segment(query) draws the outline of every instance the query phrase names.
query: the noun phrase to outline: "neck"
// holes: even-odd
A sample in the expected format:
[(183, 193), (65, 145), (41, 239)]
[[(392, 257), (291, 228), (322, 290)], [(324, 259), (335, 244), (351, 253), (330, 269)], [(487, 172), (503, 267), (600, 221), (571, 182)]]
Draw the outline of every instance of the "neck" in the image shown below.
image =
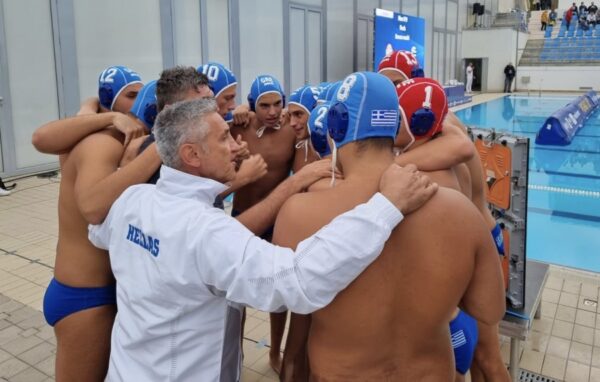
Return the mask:
[(340, 163), (344, 174), (344, 180), (350, 182), (354, 181), (366, 184), (373, 182), (378, 182), (384, 172), (394, 160), (394, 156), (392, 150), (367, 149), (359, 153), (353, 152), (348, 153), (349, 159), (343, 160), (344, 152), (341, 153)]

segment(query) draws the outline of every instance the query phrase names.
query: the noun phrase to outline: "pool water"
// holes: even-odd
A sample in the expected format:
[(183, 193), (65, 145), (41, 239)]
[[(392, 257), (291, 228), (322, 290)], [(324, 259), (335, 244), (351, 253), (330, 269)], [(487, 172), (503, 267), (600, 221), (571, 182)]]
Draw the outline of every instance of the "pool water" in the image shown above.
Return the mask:
[(600, 112), (598, 111), (588, 120), (584, 128), (579, 131), (569, 146), (539, 146), (535, 144), (535, 136), (547, 117), (576, 97), (541, 97), (507, 96), (506, 97), (458, 111), (457, 116), (468, 126), (506, 131), (530, 138), (527, 233), (527, 258), (596, 272), (600, 272)]

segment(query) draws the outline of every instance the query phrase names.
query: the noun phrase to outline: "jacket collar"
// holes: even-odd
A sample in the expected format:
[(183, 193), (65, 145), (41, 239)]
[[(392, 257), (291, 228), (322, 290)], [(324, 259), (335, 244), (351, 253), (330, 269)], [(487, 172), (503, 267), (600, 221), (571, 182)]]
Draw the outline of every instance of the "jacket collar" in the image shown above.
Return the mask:
[(160, 171), (160, 177), (156, 185), (158, 191), (164, 192), (170, 195), (186, 198), (193, 199), (212, 205), (217, 196), (229, 188), (229, 186), (211, 179), (193, 175), (175, 169), (162, 164)]

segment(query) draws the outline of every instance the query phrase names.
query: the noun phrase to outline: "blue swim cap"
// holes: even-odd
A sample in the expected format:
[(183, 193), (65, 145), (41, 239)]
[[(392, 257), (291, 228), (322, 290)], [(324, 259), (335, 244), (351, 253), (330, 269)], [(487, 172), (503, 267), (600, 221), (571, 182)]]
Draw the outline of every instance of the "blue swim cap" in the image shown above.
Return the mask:
[(157, 81), (155, 80), (149, 82), (141, 88), (130, 111), (134, 115), (145, 124), (148, 129), (152, 129), (155, 119), (158, 113), (157, 109), (156, 88)]
[(223, 91), (232, 86), (237, 85), (237, 81), (235, 75), (228, 68), (223, 65), (219, 63), (214, 62), (210, 62), (200, 66), (197, 69), (198, 72), (206, 75), (209, 81), (209, 86), (213, 92), (215, 99)]
[(142, 83), (139, 74), (124, 66), (111, 66), (102, 71), (98, 80), (99, 96), (100, 104), (107, 109), (112, 110), (115, 101), (118, 97), (121, 91), (128, 85), (136, 83)]
[(320, 93), (328, 87), (329, 87), (331, 83), (329, 82), (321, 82), (317, 87), (317, 89), (319, 92)]
[(331, 102), (327, 102), (323, 104), (316, 106), (311, 113), (308, 121), (309, 133), (312, 145), (315, 151), (322, 157), (331, 155), (332, 151), (328, 141), (327, 116)]
[(279, 81), (272, 76), (268, 75), (260, 75), (255, 78), (251, 85), (250, 92), (247, 99), (251, 110), (255, 112), (255, 105), (263, 95), (271, 93), (275, 93), (279, 94), (282, 98), (282, 106), (285, 107), (285, 95), (283, 89), (280, 84)]
[(338, 149), (347, 143), (375, 137), (388, 137), (395, 140), (399, 124), (399, 108), (396, 90), (392, 82), (385, 76), (372, 72), (356, 72), (346, 77), (339, 88), (333, 100), (327, 116), (328, 131)]
[(319, 95), (318, 99), (320, 103), (331, 101), (339, 88), (341, 85), (342, 81), (338, 81), (333, 83), (332, 83), (324, 89), (323, 90)]
[(316, 105), (318, 97), (318, 90), (314, 87), (306, 85), (301, 87), (297, 89), (290, 95), (289, 104), (293, 104), (302, 107), (309, 115)]
[(233, 116), (232, 112), (228, 112), (225, 116), (224, 118), (225, 122), (229, 123), (233, 122), (234, 119)]

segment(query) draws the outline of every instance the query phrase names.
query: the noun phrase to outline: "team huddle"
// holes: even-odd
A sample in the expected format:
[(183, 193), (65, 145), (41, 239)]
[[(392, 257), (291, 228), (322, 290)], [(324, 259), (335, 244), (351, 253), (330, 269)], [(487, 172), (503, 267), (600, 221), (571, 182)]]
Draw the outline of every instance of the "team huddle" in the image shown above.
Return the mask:
[[(237, 79), (226, 66), (211, 62), (197, 68), (180, 66), (164, 70), (158, 79), (144, 84), (138, 74), (125, 66), (111, 66), (100, 73), (98, 95), (83, 102), (77, 116), (47, 123), (35, 132), (32, 141), (38, 151), (60, 155), (59, 231), (55, 272), (44, 297), (44, 314), (57, 337), (56, 381), (129, 381), (135, 378), (145, 381), (240, 381), (246, 305), (270, 313), (271, 336), (270, 365), (284, 381), (461, 381), (470, 369), (472, 381), (509, 381), (500, 353), (498, 326), (506, 308), (499, 256), (503, 256), (502, 232), (487, 207), (482, 166), (462, 123), (450, 112), (442, 85), (425, 76), (413, 54), (398, 50), (383, 58), (377, 72), (354, 72), (341, 81), (297, 88), (286, 101), (284, 89), (273, 75), (260, 75), (251, 83), (246, 103), (236, 106)], [(223, 200), (233, 193), (231, 216), (225, 212)], [(285, 349), (281, 349), (289, 310), (291, 314)]]

